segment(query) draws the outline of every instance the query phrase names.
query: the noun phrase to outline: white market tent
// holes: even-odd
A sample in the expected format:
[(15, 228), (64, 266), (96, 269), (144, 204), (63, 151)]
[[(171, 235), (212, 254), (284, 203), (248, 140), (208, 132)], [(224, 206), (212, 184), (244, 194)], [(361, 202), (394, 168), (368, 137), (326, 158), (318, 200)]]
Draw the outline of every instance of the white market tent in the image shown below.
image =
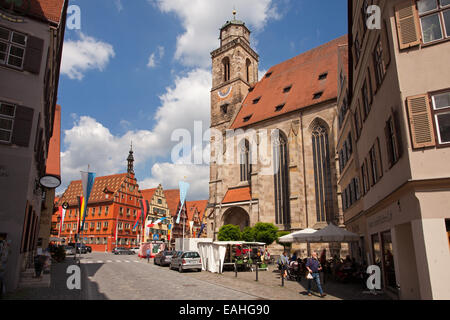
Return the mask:
[(218, 241), (214, 242), (206, 242), (197, 244), (199, 253), (201, 257), (202, 266), (202, 270), (207, 271), (214, 273), (222, 273), (225, 259), (226, 252), (229, 245), (254, 245), (265, 246), (265, 243), (254, 242), (232, 241)]

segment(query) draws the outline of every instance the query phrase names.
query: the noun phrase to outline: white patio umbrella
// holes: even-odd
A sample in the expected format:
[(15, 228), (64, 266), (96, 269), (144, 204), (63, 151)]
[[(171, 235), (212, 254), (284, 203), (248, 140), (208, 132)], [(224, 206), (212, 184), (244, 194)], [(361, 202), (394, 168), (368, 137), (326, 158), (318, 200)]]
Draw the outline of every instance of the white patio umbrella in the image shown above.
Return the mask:
[(308, 238), (311, 234), (313, 234), (318, 231), (317, 230), (309, 228), (294, 232), (290, 234), (280, 237), (278, 240), (279, 243), (283, 243), (302, 242), (306, 242)]
[(359, 235), (348, 231), (335, 225), (330, 223), (327, 227), (307, 236), (307, 241), (312, 242), (350, 242), (359, 241), (360, 237)]

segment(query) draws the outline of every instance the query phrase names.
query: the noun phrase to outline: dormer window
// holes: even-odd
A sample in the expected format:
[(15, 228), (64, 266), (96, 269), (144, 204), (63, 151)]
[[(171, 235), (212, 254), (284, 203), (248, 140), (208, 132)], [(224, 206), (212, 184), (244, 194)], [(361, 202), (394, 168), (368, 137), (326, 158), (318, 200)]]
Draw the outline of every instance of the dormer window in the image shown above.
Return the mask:
[(280, 104), (282, 105), (278, 105), (275, 109), (276, 112), (278, 112), (282, 110), (284, 108), (285, 104)]
[(323, 94), (323, 92), (317, 92), (316, 94), (315, 92), (313, 99), (316, 100), (321, 98)]
[(250, 121), (250, 120), (252, 116), (253, 115), (249, 115), (249, 116), (243, 118), (243, 121), (246, 122)]
[(289, 93), (292, 87), (292, 85), (291, 85), (289, 86), (288, 86), (283, 89), (283, 93)]
[(270, 72), (266, 74), (265, 78), (269, 78), (272, 74), (272, 72)]
[(321, 73), (323, 74), (319, 75), (319, 80), (325, 80), (327, 78), (328, 74), (328, 72), (324, 72), (326, 73)]
[(259, 102), (261, 98), (262, 97), (259, 97), (253, 100), (253, 104), (255, 104), (259, 103)]

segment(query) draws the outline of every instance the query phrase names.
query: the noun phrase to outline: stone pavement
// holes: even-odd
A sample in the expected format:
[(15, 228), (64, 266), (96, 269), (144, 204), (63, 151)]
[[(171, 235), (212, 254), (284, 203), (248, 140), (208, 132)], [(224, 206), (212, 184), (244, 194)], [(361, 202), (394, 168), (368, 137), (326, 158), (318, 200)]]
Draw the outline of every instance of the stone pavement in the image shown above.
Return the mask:
[(7, 293), (4, 297), (5, 300), (82, 300), (82, 293), (78, 290), (68, 290), (66, 284), (68, 275), (66, 273), (68, 266), (76, 264), (72, 257), (68, 257), (63, 263), (52, 263), (50, 274), (51, 278), (49, 287), (20, 288), (14, 293)]
[(231, 300), (270, 300), (371, 300), (390, 299), (385, 295), (372, 295), (361, 285), (339, 283), (328, 281), (322, 285), (327, 296), (320, 298), (313, 283), (313, 296), (306, 296), (307, 280), (303, 279), (300, 283), (293, 281), (285, 281), (282, 288), (279, 273), (274, 266), (269, 266), (269, 271), (258, 271), (259, 281), (255, 282), (256, 272), (239, 272), (236, 279), (234, 271), (228, 271), (221, 274), (215, 274), (208, 272), (195, 272), (189, 271), (182, 273), (171, 270), (167, 267), (159, 267), (133, 256), (117, 256), (95, 253), (82, 257), (81, 263), (82, 277), (82, 290), (67, 290), (67, 271), (69, 265), (75, 264), (72, 257), (67, 258), (65, 262), (52, 264), (51, 271), (51, 283), (49, 288), (22, 288), (11, 294), (7, 294), (4, 298), (11, 300), (106, 300), (111, 299), (140, 300), (172, 300), (176, 299), (185, 300)]
[(354, 284), (345, 284), (332, 281), (322, 282), (322, 287), (327, 296), (323, 298), (320, 297), (314, 282), (312, 288), (312, 296), (307, 296), (307, 280), (303, 278), (300, 283), (295, 281), (284, 281), (284, 286), (281, 286), (281, 278), (276, 266), (270, 265), (268, 271), (258, 271), (258, 282), (256, 282), (256, 272), (239, 272), (236, 279), (234, 271), (227, 271), (222, 274), (214, 274), (209, 272), (193, 273), (186, 274), (186, 276), (209, 282), (259, 297), (260, 299), (277, 300), (391, 300), (386, 294), (374, 295), (369, 293), (362, 285)]

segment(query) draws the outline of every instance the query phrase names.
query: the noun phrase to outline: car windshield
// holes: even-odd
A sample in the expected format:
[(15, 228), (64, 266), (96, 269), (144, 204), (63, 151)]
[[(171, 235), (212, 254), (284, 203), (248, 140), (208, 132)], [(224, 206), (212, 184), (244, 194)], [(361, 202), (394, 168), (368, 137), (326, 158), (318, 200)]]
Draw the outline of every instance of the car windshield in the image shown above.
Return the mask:
[(200, 257), (198, 253), (196, 252), (188, 252), (184, 254), (183, 257), (184, 258), (198, 258)]
[(173, 256), (174, 254), (174, 252), (169, 251), (167, 252), (162, 253), (166, 256)]

